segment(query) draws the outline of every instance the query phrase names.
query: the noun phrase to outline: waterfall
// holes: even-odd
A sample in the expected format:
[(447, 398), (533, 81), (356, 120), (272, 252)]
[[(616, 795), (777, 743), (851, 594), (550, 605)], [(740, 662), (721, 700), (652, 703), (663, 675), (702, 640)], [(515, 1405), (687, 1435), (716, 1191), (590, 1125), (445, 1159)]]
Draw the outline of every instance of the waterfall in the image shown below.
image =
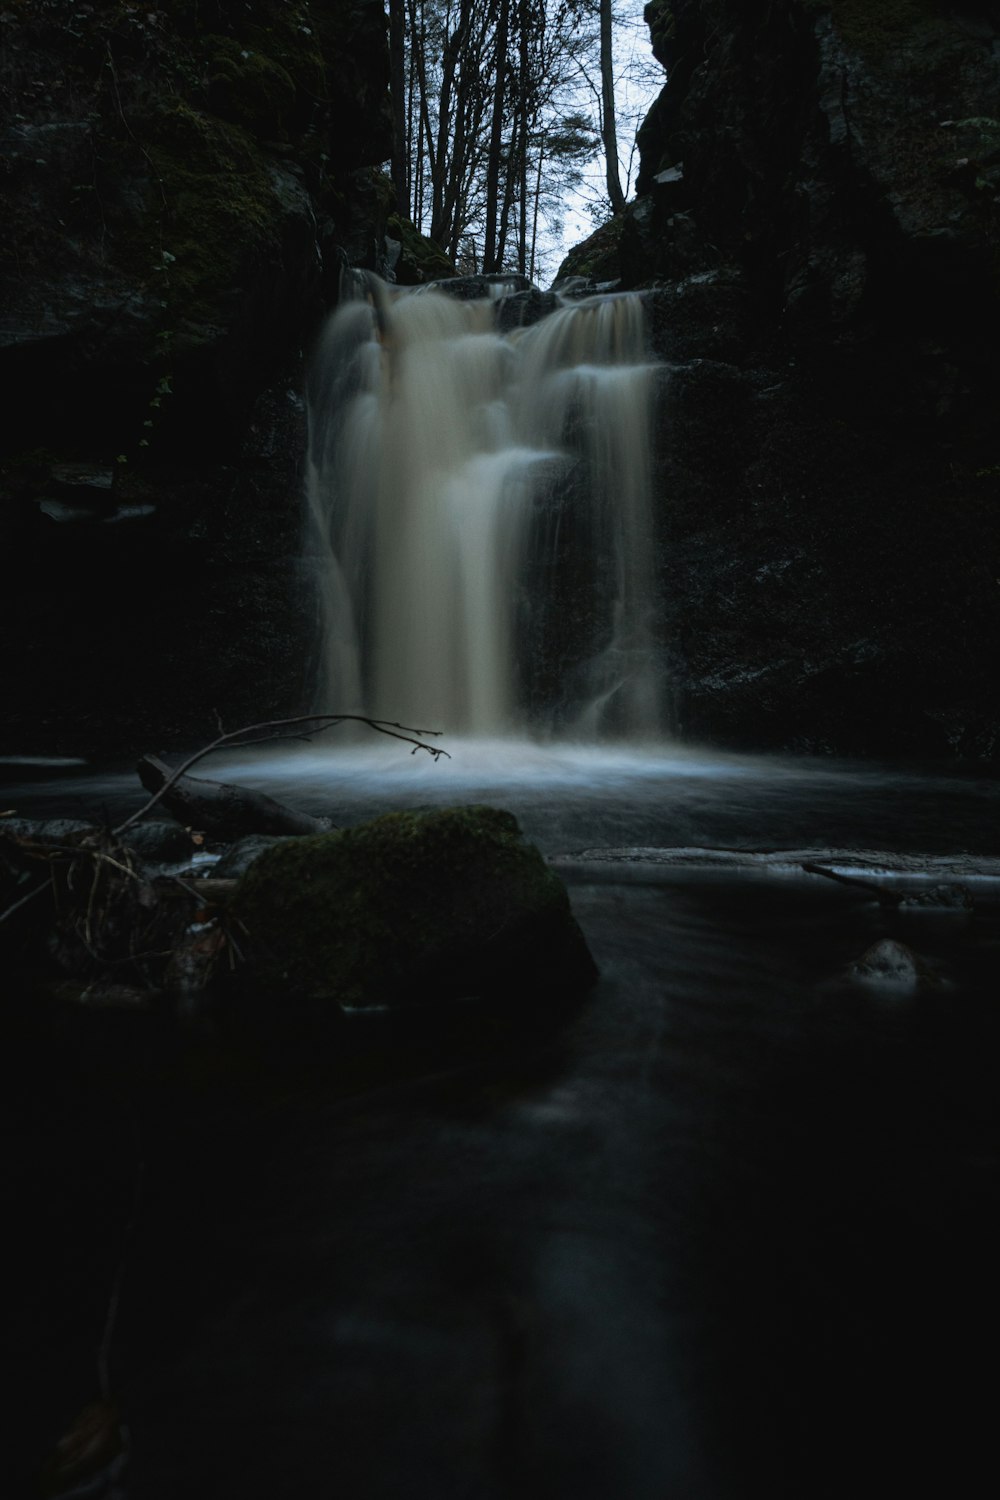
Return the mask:
[(433, 289), (399, 293), (367, 277), (363, 295), (342, 303), (327, 325), (316, 356), (311, 390), (308, 471), (309, 558), (315, 570), (320, 612), (317, 706), (327, 711), (359, 712), (469, 735), (551, 734), (590, 739), (610, 734), (648, 739), (663, 732), (663, 688), (655, 641), (657, 594), (651, 494), (652, 409), (656, 369), (646, 355), (641, 298), (623, 294), (567, 303), (533, 326), (498, 332), (498, 296), (467, 300)]

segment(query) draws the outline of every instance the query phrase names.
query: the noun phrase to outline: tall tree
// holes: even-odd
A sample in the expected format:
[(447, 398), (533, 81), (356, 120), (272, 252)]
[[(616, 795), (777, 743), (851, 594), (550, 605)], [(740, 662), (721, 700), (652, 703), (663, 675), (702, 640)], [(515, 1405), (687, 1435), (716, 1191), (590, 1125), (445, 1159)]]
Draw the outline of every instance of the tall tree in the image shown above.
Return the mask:
[(408, 216), (410, 211), (409, 172), (410, 158), (407, 139), (405, 16), (405, 0), (389, 0), (389, 33), (390, 93), (392, 112), (392, 145), (391, 174), (396, 196), (396, 211)]
[(601, 130), (605, 153), (607, 190), (613, 213), (617, 215), (624, 212), (626, 202), (620, 179), (617, 134), (613, 58), (613, 21), (611, 0), (599, 0), (601, 97)]
[(483, 269), (487, 274), (501, 270), (497, 254), (497, 218), (507, 74), (507, 56), (509, 32), (509, 0), (500, 0), (496, 37), (496, 53), (489, 150), (486, 168), (485, 197), (485, 218), (483, 252)]
[[(559, 196), (575, 190), (585, 164), (605, 145), (608, 198), (617, 212), (625, 203), (617, 157), (617, 124), (612, 47), (620, 44), (622, 24), (612, 17), (611, 0), (389, 0), (396, 138), (405, 144), (393, 154), (393, 178), (401, 207), (450, 256), (492, 272), (514, 268), (527, 274), (537, 267), (546, 226), (558, 223), (566, 209)], [(616, 0), (636, 7), (640, 0)]]

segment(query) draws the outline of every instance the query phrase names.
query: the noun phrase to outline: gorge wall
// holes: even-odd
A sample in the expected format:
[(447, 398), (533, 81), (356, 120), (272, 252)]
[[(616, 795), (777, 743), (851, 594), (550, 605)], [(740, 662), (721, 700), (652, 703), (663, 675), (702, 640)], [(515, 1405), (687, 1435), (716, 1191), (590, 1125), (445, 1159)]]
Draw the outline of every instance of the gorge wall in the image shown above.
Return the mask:
[[(657, 459), (664, 615), (659, 624), (677, 725), (687, 737), (723, 744), (850, 753), (996, 756), (1000, 726), (995, 664), (1000, 657), (998, 288), (1000, 284), (1000, 6), (968, 0), (655, 0), (647, 9), (654, 49), (670, 75), (642, 130), (639, 194), (625, 216), (574, 252), (564, 270), (649, 290), (654, 340), (666, 367)], [(113, 0), (3, 0), (4, 244), (0, 362), (6, 404), (0, 484), (3, 597), (0, 612), (7, 750), (120, 751), (208, 740), (219, 711), (227, 728), (303, 706), (312, 603), (300, 575), (304, 359), (345, 262), (380, 270), (391, 203), (378, 165), (389, 153), (385, 24), (381, 0), (185, 0), (159, 9)]]
[(660, 479), (667, 606), (665, 629), (678, 720), (687, 735), (729, 743), (866, 753), (996, 755), (1000, 746), (1000, 380), (998, 374), (1000, 259), (1000, 5), (916, 0), (653, 0), (645, 12), (668, 81), (642, 128), (640, 193), (616, 239), (587, 271), (654, 287), (659, 353), (674, 365), (664, 404)]
[(298, 582), (304, 440), (303, 361), (346, 259), (377, 269), (391, 200), (377, 166), (389, 152), (388, 66), (382, 0), (184, 0), (162, 7), (80, 0), (4, 0), (0, 78), (4, 97), (0, 373), (5, 393), (0, 498), (3, 585), (0, 638), (4, 680), (5, 750), (90, 752), (204, 741), (219, 711), (229, 727), (299, 708), (302, 699), (308, 603)]

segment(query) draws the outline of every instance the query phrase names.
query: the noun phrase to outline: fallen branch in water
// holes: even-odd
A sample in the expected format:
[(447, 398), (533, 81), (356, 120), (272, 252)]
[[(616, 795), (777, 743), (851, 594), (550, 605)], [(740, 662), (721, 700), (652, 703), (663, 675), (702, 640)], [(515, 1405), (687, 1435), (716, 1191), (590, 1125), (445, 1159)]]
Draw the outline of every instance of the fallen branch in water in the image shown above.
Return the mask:
[(167, 776), (163, 783), (143, 806), (113, 830), (114, 836), (119, 837), (152, 810), (196, 764), (213, 752), (226, 746), (240, 748), (287, 739), (310, 741), (314, 735), (345, 722), (364, 724), (375, 731), (412, 745), (411, 754), (422, 749), (436, 760), (442, 756), (451, 758), (443, 748), (427, 744), (425, 739), (438, 736), (441, 732), (414, 728), (391, 721), (384, 721), (353, 714), (313, 714), (263, 722), (222, 734), (191, 756)]
[(855, 876), (847, 875), (815, 862), (807, 861), (800, 866), (805, 872), (819, 875), (832, 881), (863, 890), (876, 897), (882, 906), (898, 906), (902, 899), (902, 893), (890, 891), (874, 882)]
[(136, 769), (141, 783), (149, 793), (162, 793), (162, 806), (182, 825), (222, 839), (236, 840), (248, 835), (299, 836), (329, 832), (333, 826), (330, 819), (295, 810), (258, 791), (234, 784), (188, 776), (176, 776), (168, 765), (153, 755), (140, 757)]

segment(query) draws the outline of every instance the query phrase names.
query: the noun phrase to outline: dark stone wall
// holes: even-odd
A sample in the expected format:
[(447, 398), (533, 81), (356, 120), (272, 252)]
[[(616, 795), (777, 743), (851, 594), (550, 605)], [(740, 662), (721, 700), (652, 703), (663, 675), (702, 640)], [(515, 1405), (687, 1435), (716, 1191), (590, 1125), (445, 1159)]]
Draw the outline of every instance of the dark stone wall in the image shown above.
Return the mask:
[(4, 103), (0, 296), (0, 372), (5, 406), (0, 464), (0, 656), (4, 685), (4, 751), (124, 751), (206, 740), (219, 712), (230, 727), (303, 707), (311, 603), (299, 570), (304, 422), (303, 363), (322, 313), (336, 298), (342, 263), (379, 267), (392, 191), (376, 168), (390, 154), (385, 23), (381, 0), (179, 0), (167, 8), (67, 0), (18, 0), (5, 6), (0, 75)]
[(660, 432), (666, 647), (680, 730), (688, 736), (729, 744), (869, 754), (996, 756), (1000, 743), (996, 663), (1000, 658), (1000, 369), (1000, 6), (925, 0), (654, 0), (645, 13), (669, 80), (642, 128), (640, 195), (619, 228), (613, 268), (627, 285), (648, 287), (657, 348), (668, 364)]

